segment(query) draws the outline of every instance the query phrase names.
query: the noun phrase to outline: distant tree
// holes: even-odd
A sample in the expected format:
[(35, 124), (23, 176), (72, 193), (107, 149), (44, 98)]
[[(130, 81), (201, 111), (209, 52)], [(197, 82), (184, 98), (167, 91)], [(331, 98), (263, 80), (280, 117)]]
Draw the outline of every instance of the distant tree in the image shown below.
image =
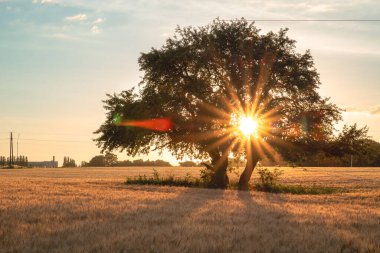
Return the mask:
[[(142, 54), (139, 59), (140, 68), (144, 73), (138, 93), (133, 89), (109, 96), (104, 102), (107, 113), (106, 120), (95, 133), (100, 134), (96, 141), (103, 151), (126, 150), (128, 155), (147, 154), (153, 147), (157, 150), (169, 149), (179, 160), (185, 155), (196, 158), (209, 158), (215, 173), (209, 186), (224, 188), (228, 185), (227, 169), (229, 152), (244, 154), (247, 163), (239, 181), (239, 189), (246, 190), (253, 171), (259, 160), (280, 155), (291, 161), (302, 159), (309, 152), (324, 151), (333, 138), (333, 126), (341, 117), (340, 109), (326, 98), (321, 97), (318, 92), (320, 84), (319, 75), (314, 66), (313, 59), (309, 51), (301, 54), (295, 51), (295, 41), (287, 37), (287, 29), (282, 29), (277, 33), (262, 34), (254, 24), (243, 19), (230, 22), (217, 19), (209, 25), (197, 28), (178, 28), (174, 37), (168, 39), (161, 49), (152, 48), (150, 52)], [(170, 118), (174, 125), (166, 132), (121, 126), (118, 122), (123, 121), (157, 118)], [(261, 123), (258, 136), (245, 137), (238, 130), (233, 121), (246, 115), (259, 119)]]
[(62, 167), (75, 167), (77, 166), (74, 159), (65, 156), (64, 158)]
[(6, 158), (4, 156), (0, 156), (0, 166), (5, 166), (6, 164)]
[(109, 152), (106, 152), (104, 156), (104, 162), (106, 167), (116, 166), (115, 165), (117, 164), (118, 160), (117, 156), (116, 155)]
[(192, 161), (182, 161), (184, 162), (179, 162), (180, 166), (183, 167), (196, 167), (198, 166), (197, 163), (196, 163)]
[(95, 156), (91, 159), (87, 165), (87, 166), (92, 167), (105, 167), (106, 165), (105, 161), (105, 157), (102, 155), (98, 155), (96, 156)]
[(354, 155), (365, 154), (368, 148), (368, 142), (369, 138), (367, 134), (368, 132), (368, 127), (358, 128), (357, 124), (351, 126), (345, 125), (342, 131), (332, 143), (331, 149), (330, 153), (341, 156), (346, 154), (350, 155)]

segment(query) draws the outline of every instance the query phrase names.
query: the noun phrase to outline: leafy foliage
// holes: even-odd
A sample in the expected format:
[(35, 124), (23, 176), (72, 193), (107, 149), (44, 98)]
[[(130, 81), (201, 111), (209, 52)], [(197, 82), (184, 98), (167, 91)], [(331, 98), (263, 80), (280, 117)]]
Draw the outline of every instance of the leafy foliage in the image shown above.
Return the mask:
[(215, 168), (205, 163), (203, 163), (204, 166), (205, 167), (200, 170), (200, 178), (201, 180), (204, 184), (209, 186), (211, 183), (213, 176), (214, 178), (215, 172)]
[(266, 168), (259, 168), (257, 171), (260, 177), (261, 184), (265, 187), (269, 186), (273, 186), (278, 184), (278, 180), (279, 178), (283, 173), (283, 171), (276, 168), (272, 171), (271, 171)]
[[(227, 22), (217, 19), (209, 25), (197, 28), (190, 27), (177, 29), (174, 37), (167, 40), (165, 45), (159, 49), (153, 48), (149, 53), (143, 53), (139, 59), (140, 68), (144, 73), (138, 94), (133, 90), (124, 91), (120, 94), (108, 95), (108, 99), (104, 101), (107, 112), (106, 122), (95, 132), (101, 136), (95, 140), (103, 150), (111, 150), (115, 149), (126, 150), (129, 155), (146, 154), (154, 147), (159, 150), (166, 148), (179, 158), (185, 155), (197, 157), (220, 157), (230, 145), (229, 141), (214, 146), (210, 145), (222, 136), (229, 120), (221, 116), (214, 108), (225, 111), (227, 115), (232, 113), (226, 102), (234, 105), (251, 106), (256, 95), (261, 114), (276, 109), (277, 119), (271, 123), (273, 128), (271, 135), (284, 141), (295, 144), (316, 142), (324, 140), (332, 134), (332, 123), (340, 118), (339, 109), (318, 94), (319, 78), (309, 51), (301, 54), (295, 52), (295, 41), (287, 37), (287, 29), (283, 29), (276, 33), (271, 32), (262, 35), (253, 23), (249, 23), (244, 19)], [(114, 124), (116, 120), (157, 118), (161, 117), (170, 118), (176, 123), (171, 132), (163, 133), (128, 127), (121, 127)], [(269, 135), (267, 140), (280, 151), (282, 146), (271, 142)], [(232, 97), (231, 90), (236, 97)]]

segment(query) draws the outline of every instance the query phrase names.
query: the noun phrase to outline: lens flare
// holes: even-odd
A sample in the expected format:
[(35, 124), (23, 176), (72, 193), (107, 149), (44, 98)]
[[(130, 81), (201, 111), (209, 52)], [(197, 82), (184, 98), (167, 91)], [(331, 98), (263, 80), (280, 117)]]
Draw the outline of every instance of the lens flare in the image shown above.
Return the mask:
[(113, 114), (113, 118), (112, 120), (115, 125), (117, 125), (121, 123), (123, 118), (123, 116), (121, 114), (117, 113), (114, 115)]
[(134, 121), (124, 121), (117, 124), (117, 125), (121, 126), (125, 126), (138, 127), (155, 131), (164, 132), (170, 131), (173, 127), (173, 124), (171, 120), (167, 118), (155, 118), (157, 119), (153, 119)]
[(250, 136), (253, 135), (257, 136), (258, 130), (259, 125), (257, 120), (251, 117), (243, 116), (239, 121), (239, 125), (238, 127), (241, 132), (246, 136)]

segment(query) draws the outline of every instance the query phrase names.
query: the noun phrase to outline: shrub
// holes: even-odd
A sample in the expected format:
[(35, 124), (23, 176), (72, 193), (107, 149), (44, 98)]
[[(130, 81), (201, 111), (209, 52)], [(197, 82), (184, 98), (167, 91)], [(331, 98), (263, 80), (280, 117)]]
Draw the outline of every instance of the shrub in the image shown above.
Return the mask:
[(208, 186), (210, 183), (215, 174), (215, 171), (213, 167), (205, 163), (203, 163), (201, 164), (205, 166), (200, 172), (200, 178), (202, 183)]
[(159, 174), (157, 170), (153, 168), (153, 179), (155, 180), (159, 180)]
[(202, 187), (202, 182), (198, 179), (193, 178), (189, 173), (183, 178), (176, 178), (171, 174), (166, 177), (161, 177), (156, 169), (153, 169), (153, 175), (152, 177), (148, 177), (145, 175), (141, 176), (140, 174), (138, 177), (133, 178), (127, 177), (126, 184), (150, 185), (172, 186), (198, 187)]
[(283, 174), (283, 171), (276, 168), (272, 171), (271, 171), (266, 168), (259, 168), (257, 171), (260, 177), (261, 184), (265, 187), (268, 187), (276, 185), (278, 182), (279, 177)]

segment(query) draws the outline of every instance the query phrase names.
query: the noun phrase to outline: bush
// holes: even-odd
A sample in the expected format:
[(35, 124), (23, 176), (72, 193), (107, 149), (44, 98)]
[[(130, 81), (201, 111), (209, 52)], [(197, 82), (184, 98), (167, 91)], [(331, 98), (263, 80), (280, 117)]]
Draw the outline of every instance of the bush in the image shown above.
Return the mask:
[(209, 187), (213, 178), (215, 174), (215, 171), (213, 167), (212, 166), (205, 163), (202, 163), (203, 166), (205, 166), (200, 172), (200, 179), (203, 184), (208, 187)]
[(279, 177), (283, 174), (283, 171), (276, 168), (272, 171), (271, 171), (266, 168), (259, 168), (257, 171), (260, 177), (260, 179), (262, 186), (266, 187), (270, 187), (276, 185), (278, 182)]
[(166, 177), (160, 177), (160, 176), (157, 170), (153, 169), (153, 175), (152, 177), (148, 177), (145, 175), (141, 176), (140, 174), (138, 177), (132, 178), (128, 177), (125, 183), (128, 184), (149, 185), (173, 186), (197, 187), (201, 187), (203, 185), (201, 181), (198, 179), (193, 178), (189, 173), (183, 178), (175, 178), (174, 175), (169, 175)]

